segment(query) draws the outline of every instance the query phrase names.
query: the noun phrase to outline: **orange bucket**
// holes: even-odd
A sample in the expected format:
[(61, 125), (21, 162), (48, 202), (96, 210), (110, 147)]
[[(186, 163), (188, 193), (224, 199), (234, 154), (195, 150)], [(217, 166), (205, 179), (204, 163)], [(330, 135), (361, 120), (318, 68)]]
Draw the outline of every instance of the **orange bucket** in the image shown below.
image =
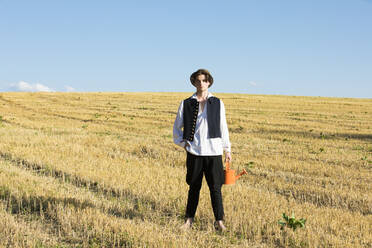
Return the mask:
[(225, 180), (224, 184), (228, 185), (231, 184), (235, 184), (236, 180), (238, 180), (242, 175), (247, 174), (247, 172), (244, 168), (242, 172), (237, 175), (235, 175), (235, 170), (230, 169), (230, 163), (228, 162), (226, 162), (226, 169), (224, 170), (225, 176)]

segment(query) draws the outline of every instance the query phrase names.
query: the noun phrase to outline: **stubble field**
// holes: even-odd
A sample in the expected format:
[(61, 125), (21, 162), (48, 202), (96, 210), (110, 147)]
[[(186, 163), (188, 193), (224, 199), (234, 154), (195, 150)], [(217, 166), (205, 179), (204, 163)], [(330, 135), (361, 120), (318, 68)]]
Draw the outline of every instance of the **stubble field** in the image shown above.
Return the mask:
[[(372, 99), (358, 99), (230, 94), (214, 94), (224, 101), (232, 146), (233, 168), (239, 170), (246, 168), (249, 173), (232, 186), (223, 186), (222, 190), (228, 233), (218, 233), (213, 228), (213, 216), (208, 189), (204, 180), (194, 228), (184, 233), (178, 228), (183, 222), (187, 193), (185, 178), (185, 152), (172, 143), (172, 129), (179, 103), (192, 93), (0, 93), (0, 246), (9, 247), (372, 247)], [(278, 223), (284, 213), (307, 219), (305, 227), (294, 230), (287, 228), (281, 229)]]

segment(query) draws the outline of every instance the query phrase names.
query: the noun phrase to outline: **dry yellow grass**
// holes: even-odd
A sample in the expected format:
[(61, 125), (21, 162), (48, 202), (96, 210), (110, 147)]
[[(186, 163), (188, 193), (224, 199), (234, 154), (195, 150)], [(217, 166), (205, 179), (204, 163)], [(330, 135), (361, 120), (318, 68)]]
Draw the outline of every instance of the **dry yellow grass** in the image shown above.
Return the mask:
[[(213, 216), (207, 186), (203, 185), (195, 227), (188, 232), (180, 232), (187, 196), (187, 186), (185, 182), (185, 153), (172, 143), (172, 126), (179, 103), (191, 94), (181, 93), (0, 93), (0, 246), (29, 247), (248, 247), (372, 247), (372, 215), (372, 100), (313, 97), (299, 97), (232, 94), (217, 94), (225, 103), (232, 147), (234, 169), (248, 168), (250, 173), (233, 186), (226, 186), (222, 188), (228, 233), (220, 234), (213, 230)], [(281, 230), (278, 222), (283, 212), (307, 219), (306, 227), (293, 231), (289, 229)]]

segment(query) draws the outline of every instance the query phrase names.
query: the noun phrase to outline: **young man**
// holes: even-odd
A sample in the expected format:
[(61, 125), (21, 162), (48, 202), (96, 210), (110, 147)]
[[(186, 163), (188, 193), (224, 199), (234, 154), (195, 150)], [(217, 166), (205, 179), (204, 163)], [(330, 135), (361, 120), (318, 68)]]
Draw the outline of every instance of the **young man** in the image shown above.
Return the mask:
[(202, 183), (203, 173), (205, 176), (210, 192), (212, 206), (216, 222), (215, 227), (223, 232), (226, 228), (223, 223), (224, 213), (221, 190), (222, 185), (224, 182), (224, 175), (222, 159), (223, 152), (225, 152), (225, 161), (231, 162), (231, 147), (226, 120), (224, 103), (207, 91), (213, 83), (213, 78), (207, 69), (199, 69), (191, 75), (190, 80), (192, 84), (196, 89), (196, 93), (181, 102), (173, 129), (173, 135), (174, 143), (184, 148), (187, 153), (186, 165), (187, 169), (186, 181), (189, 186), (187, 206), (186, 209), (186, 220), (182, 228), (185, 229), (191, 228), (199, 200), (199, 195)]

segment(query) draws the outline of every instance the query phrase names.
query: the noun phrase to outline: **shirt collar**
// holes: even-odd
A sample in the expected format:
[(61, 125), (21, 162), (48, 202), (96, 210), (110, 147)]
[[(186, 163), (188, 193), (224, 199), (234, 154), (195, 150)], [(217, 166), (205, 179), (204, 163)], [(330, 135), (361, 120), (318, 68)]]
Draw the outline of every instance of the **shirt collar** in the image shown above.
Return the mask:
[[(207, 99), (213, 96), (210, 92), (208, 92)], [(191, 98), (197, 99), (196, 93), (194, 93)]]

